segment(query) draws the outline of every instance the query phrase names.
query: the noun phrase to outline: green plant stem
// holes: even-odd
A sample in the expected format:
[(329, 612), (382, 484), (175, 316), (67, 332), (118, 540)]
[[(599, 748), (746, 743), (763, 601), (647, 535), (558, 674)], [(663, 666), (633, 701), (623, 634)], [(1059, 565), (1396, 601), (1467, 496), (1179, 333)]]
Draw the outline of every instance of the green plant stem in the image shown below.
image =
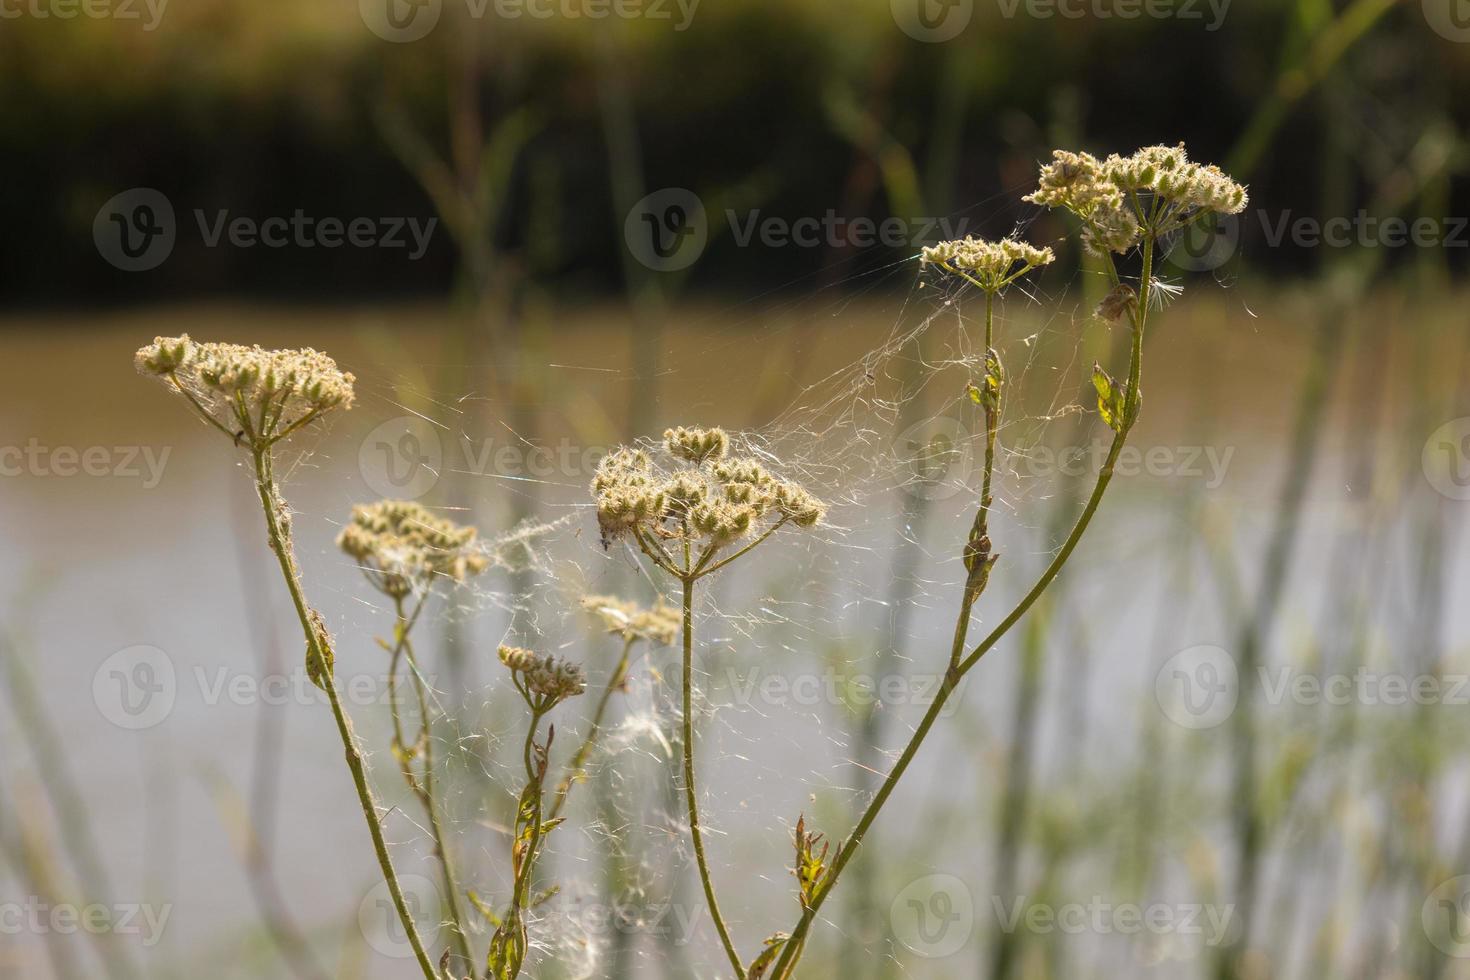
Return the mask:
[(961, 678), (1024, 616), (1058, 576), (1090, 524), (1113, 477), (1116, 464), (1137, 414), (1143, 342), (1155, 244), (1150, 236), (1144, 240), (1142, 282), (1131, 351), (1125, 420), (1114, 436), (1110, 449), (1088, 500), (1063, 545), (1031, 590), (1026, 594), (998, 626), (963, 659), (958, 658), (967, 638), (970, 607), (963, 602), (951, 653), (952, 664), (931, 705), (849, 837), (843, 842), (822, 887), (800, 918), (771, 974), (773, 980), (788, 980), (794, 972), (796, 960), (817, 913), (920, 748)]
[[(523, 763), (528, 782), (519, 799), (512, 850), (514, 865), (514, 879), (512, 896), (505, 916), (492, 939), (487, 957), (486, 977), (501, 980), (514, 980), (523, 968), (528, 943), (523, 915), (537, 855), (543, 836), (543, 786), (546, 759), (549, 755), (555, 726), (550, 730), (544, 754), (538, 757), (535, 737), (541, 720), (550, 706), (537, 706), (522, 689), (532, 707), (532, 717), (523, 746)], [(524, 848), (517, 857), (516, 850), (521, 841), (523, 820), (530, 829)], [(507, 944), (514, 944), (508, 960), (506, 954)], [(529, 801), (530, 813), (525, 812)]]
[[(451, 929), (457, 952), (469, 968), (474, 963), (466, 932), (466, 918), (460, 891), (454, 872), (441, 817), (439, 801), (435, 799), (436, 777), (428, 699), (426, 684), (418, 667), (409, 633), (413, 620), (406, 616), (401, 597), (395, 599), (397, 646), (406, 660), (415, 689), (420, 716), (423, 763), (423, 772), (417, 792), (428, 816), (436, 855), (440, 865), (451, 914)], [(397, 706), (395, 697), (394, 710), (396, 715)]]
[(699, 818), (694, 760), (692, 682), (693, 616), (692, 612), (695, 577), (687, 574), (682, 580), (683, 645), (682, 654), (682, 696), (683, 708), (682, 731), (682, 750), (686, 800), (690, 831), (703, 890), (716, 928), (737, 980), (742, 980), (745, 971), (718, 905), (705, 851)]
[(582, 768), (594, 747), (600, 732), (602, 720), (614, 691), (621, 688), (627, 676), (631, 653), (636, 637), (627, 637), (624, 641), (620, 658), (601, 695), (594, 711), (587, 736), (567, 764), (566, 772), (558, 786), (553, 804), (549, 811), (549, 819), (556, 819), (564, 808), (572, 786), (582, 774)]
[(257, 492), (265, 515), (271, 549), (275, 553), (305, 636), (309, 660), (320, 668), (321, 685), (327, 695), (345, 752), (345, 759), (350, 770), (383, 876), (420, 968), (426, 980), (440, 980), (425, 949), (399, 883), (382, 830), (375, 799), (351, 723), (342, 705), (331, 667), (330, 655), (313, 620), (314, 614), (305, 598), (289, 532), (280, 524), (280, 497), (273, 473), (273, 457), (267, 444), (252, 447)]

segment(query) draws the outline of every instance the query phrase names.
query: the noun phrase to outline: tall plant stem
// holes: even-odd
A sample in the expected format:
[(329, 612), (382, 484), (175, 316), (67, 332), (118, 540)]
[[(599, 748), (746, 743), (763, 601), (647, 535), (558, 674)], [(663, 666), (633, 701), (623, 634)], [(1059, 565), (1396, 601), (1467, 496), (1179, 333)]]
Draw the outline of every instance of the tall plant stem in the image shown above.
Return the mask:
[(1143, 343), (1154, 252), (1154, 238), (1144, 238), (1142, 279), (1131, 347), (1128, 391), (1123, 423), (1115, 433), (1110, 449), (1088, 500), (1063, 545), (1035, 584), (997, 627), (964, 658), (960, 659), (967, 637), (972, 602), (962, 601), (951, 654), (951, 665), (930, 706), (849, 837), (844, 841), (822, 886), (802, 915), (771, 972), (772, 980), (789, 980), (813, 920), (931, 730), (962, 677), (1024, 616), (1058, 576), (1090, 524), (1113, 477), (1116, 464), (1137, 414)]
[(373, 792), (368, 781), (364, 763), (350, 720), (342, 705), (331, 667), (331, 656), (322, 632), (316, 624), (317, 615), (308, 604), (301, 584), (290, 533), (282, 525), (280, 518), (281, 499), (273, 474), (273, 458), (269, 445), (252, 449), (257, 492), (265, 515), (271, 549), (277, 558), (306, 640), (309, 663), (316, 665), (321, 685), (327, 695), (345, 752), (345, 759), (350, 770), (383, 877), (425, 980), (440, 980), (425, 949), (399, 883), (383, 833)]
[(682, 752), (688, 820), (698, 868), (706, 900), (714, 923), (737, 980), (743, 978), (745, 971), (718, 905), (705, 851), (699, 817), (694, 762), (692, 684), (693, 619), (692, 608), (695, 577), (687, 574), (682, 580), (683, 643), (682, 658)]
[(406, 660), (415, 689), (423, 738), (423, 776), (417, 792), (428, 816), (436, 855), (440, 865), (451, 916), (451, 930), (458, 955), (464, 959), (464, 968), (471, 969), (474, 963), (465, 929), (467, 920), (448, 848), (440, 811), (440, 801), (435, 800), (436, 781), (427, 685), (418, 667), (409, 633), (414, 618), (406, 614), (402, 599), (398, 597), (395, 601), (397, 644)]
[[(546, 758), (549, 754), (555, 726), (550, 729), (544, 751), (539, 754), (535, 738), (541, 720), (547, 709), (534, 707), (523, 748), (523, 762), (528, 781), (518, 804), (514, 850), (515, 861), (513, 891), (508, 910), (491, 942), (487, 960), (486, 977), (498, 980), (512, 980), (520, 974), (528, 947), (524, 917), (536, 860), (543, 837), (543, 788)], [(523, 823), (529, 829), (522, 832)], [(525, 850), (519, 850), (523, 841)]]

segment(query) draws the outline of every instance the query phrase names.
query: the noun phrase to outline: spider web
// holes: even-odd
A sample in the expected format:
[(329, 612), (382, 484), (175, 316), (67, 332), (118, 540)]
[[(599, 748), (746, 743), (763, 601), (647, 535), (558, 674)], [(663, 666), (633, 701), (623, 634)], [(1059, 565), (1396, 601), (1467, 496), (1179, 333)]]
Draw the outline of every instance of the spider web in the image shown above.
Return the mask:
[[(620, 400), (632, 386), (656, 381), (662, 394), (652, 432), (617, 434), (654, 449), (664, 425), (725, 425), (737, 451), (806, 486), (829, 504), (826, 519), (811, 531), (788, 529), (701, 586), (696, 598), (695, 719), (701, 814), (722, 909), (747, 962), (767, 935), (793, 927), (799, 913), (790, 866), (797, 817), (834, 844), (847, 833), (929, 703), (947, 657), (964, 571), (960, 553), (977, 505), (985, 439), (983, 415), (965, 390), (984, 375), (984, 297), (967, 286), (921, 270), (916, 257), (851, 274), (811, 300), (749, 304), (680, 326), (654, 379), (635, 371), (602, 370), (590, 397)], [(444, 512), (458, 520), (512, 529), (484, 535), (495, 569), (432, 605), (418, 648), (432, 678), (435, 756), (449, 768), (440, 785), (460, 881), (498, 909), (511, 891), (508, 829), (524, 776), (520, 754), (528, 717), (492, 652), (501, 641), (557, 653), (587, 665), (588, 694), (556, 709), (550, 785), (583, 737), (620, 645), (579, 608), (583, 595), (607, 592), (644, 604), (679, 601), (677, 585), (623, 544), (601, 547), (584, 468), (532, 479), (489, 472), (456, 473), (445, 463)], [(538, 884), (557, 891), (536, 910), (530, 927), (536, 976), (720, 976), (723, 957), (694, 870), (682, 792), (678, 650), (639, 646), (626, 685), (611, 696), (600, 741), (542, 858)], [(998, 447), (993, 538), (1002, 557), (976, 616), (971, 645), (1009, 608), (1055, 552), (1076, 509), (1074, 488), (1056, 472), (1057, 444), (1104, 444), (1110, 434), (1082, 399), (1089, 388), (1088, 343), (1107, 358), (1108, 330), (1070, 295), (1087, 275), (1049, 271), (1017, 284), (996, 306), (995, 336), (1009, 386)], [(989, 838), (983, 828), (956, 824), (991, 788), (976, 742), (995, 752), (994, 733), (963, 688), (879, 823), (830, 904), (808, 960), (826, 968), (842, 945), (877, 977), (926, 970), (887, 918), (890, 899), (916, 877), (950, 873), (973, 880), (986, 862), (914, 837), (913, 820), (951, 827), (978, 852)], [(487, 431), (508, 432), (512, 446), (556, 442), (571, 419), (544, 411), (532, 430), (521, 430), (491, 401), (425, 386), (422, 373), (402, 371), (358, 382), (379, 415), (420, 405), (448, 444), (473, 443)], [(364, 722), (400, 851), (418, 856), (417, 872), (437, 882), (428, 821), (396, 780), (382, 719)], [(742, 351), (782, 352), (800, 352), (776, 410), (756, 419), (738, 399), (705, 390), (762, 369)], [(340, 631), (387, 636), (392, 626), (381, 611), (358, 603)], [(560, 358), (540, 367), (570, 387), (586, 383), (587, 371)], [(935, 766), (956, 746), (969, 749), (961, 772)], [(851, 316), (865, 320), (859, 345), (842, 335)], [(481, 950), (491, 927), (478, 921), (472, 943)]]

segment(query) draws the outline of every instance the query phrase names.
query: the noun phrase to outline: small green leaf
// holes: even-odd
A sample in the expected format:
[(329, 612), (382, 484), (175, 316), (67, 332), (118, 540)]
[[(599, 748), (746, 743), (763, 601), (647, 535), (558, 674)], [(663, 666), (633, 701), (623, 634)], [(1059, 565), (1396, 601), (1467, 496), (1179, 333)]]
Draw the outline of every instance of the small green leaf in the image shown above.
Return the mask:
[(751, 964), (747, 971), (746, 980), (761, 980), (767, 970), (772, 965), (789, 938), (787, 933), (776, 933), (764, 940), (762, 951)]
[(479, 897), (477, 893), (471, 890), (466, 893), (469, 900), (476, 910), (492, 927), (499, 928), (501, 921), (500, 917)]

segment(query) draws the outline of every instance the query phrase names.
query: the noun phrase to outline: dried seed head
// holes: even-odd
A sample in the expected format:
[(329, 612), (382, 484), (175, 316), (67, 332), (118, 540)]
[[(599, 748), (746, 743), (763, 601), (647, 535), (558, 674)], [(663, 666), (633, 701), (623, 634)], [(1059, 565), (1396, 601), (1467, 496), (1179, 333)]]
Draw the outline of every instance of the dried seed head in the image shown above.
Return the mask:
[(702, 503), (690, 513), (689, 522), (695, 533), (717, 547), (722, 547), (748, 534), (761, 513), (754, 506), (733, 504), (723, 501)]
[(1129, 207), (1108, 205), (1097, 207), (1083, 223), (1082, 237), (1084, 246), (1091, 254), (1100, 255), (1110, 252), (1121, 254), (1127, 253), (1139, 243), (1142, 235), (1142, 229), (1133, 210)]
[(996, 292), (1023, 274), (1054, 261), (1054, 254), (1050, 248), (1037, 248), (1029, 244), (1009, 237), (996, 242), (968, 237), (963, 239), (943, 242), (922, 249), (921, 260), (925, 265), (937, 265), (949, 272), (964, 271), (986, 291)]
[(1208, 213), (1235, 214), (1243, 210), (1249, 198), (1246, 189), (1214, 166), (1190, 162), (1185, 145), (1145, 147), (1126, 157), (1114, 154), (1101, 162), (1089, 155), (1055, 150), (1053, 163), (1042, 168), (1038, 190), (1024, 199), (1047, 206), (1068, 208), (1083, 220), (1083, 242), (1092, 253), (1127, 252), (1137, 245), (1145, 231), (1154, 236), (1165, 235)]
[(686, 514), (709, 497), (709, 486), (703, 474), (697, 470), (686, 470), (675, 473), (659, 487), (664, 497), (669, 514), (677, 517)]
[(825, 513), (825, 504), (797, 484), (783, 481), (777, 485), (775, 493), (775, 506), (782, 515), (801, 527), (808, 528), (819, 522)]
[(1062, 207), (1072, 211), (1085, 219), (1100, 207), (1121, 207), (1124, 202), (1120, 190), (1105, 177), (1102, 164), (1090, 154), (1056, 150), (1053, 154), (1053, 162), (1042, 167), (1037, 190), (1026, 196), (1022, 200), (1049, 207)]
[(1130, 309), (1136, 308), (1137, 300), (1137, 294), (1133, 287), (1125, 283), (1121, 283), (1110, 291), (1098, 305), (1094, 314), (1100, 319), (1111, 322), (1115, 322), (1122, 318)]
[(186, 334), (176, 338), (159, 337), (136, 353), (135, 364), (139, 372), (161, 378), (191, 397), (199, 409), (255, 448), (264, 448), (301, 425), (332, 410), (352, 407), (354, 376), (341, 371), (329, 356), (311, 349), (275, 350), (220, 343), (194, 343)]
[(485, 570), (489, 562), (475, 548), (476, 529), (464, 527), (437, 516), (416, 502), (383, 500), (376, 503), (354, 507), (351, 518), (337, 539), (338, 546), (364, 568), (373, 584), (386, 594), (398, 598), (430, 588), (440, 577), (457, 583)]
[(659, 645), (668, 645), (673, 643), (681, 624), (679, 611), (659, 600), (652, 608), (644, 608), (630, 601), (622, 600), (612, 596), (592, 595), (581, 600), (583, 607), (601, 619), (610, 633), (618, 634), (626, 640), (645, 639)]
[(1146, 192), (1167, 203), (1176, 212), (1165, 217), (1166, 228), (1178, 227), (1202, 213), (1238, 214), (1248, 203), (1248, 194), (1245, 188), (1231, 179), (1217, 167), (1190, 162), (1183, 143), (1176, 146), (1154, 146), (1142, 148), (1129, 157), (1111, 156), (1103, 166), (1110, 181), (1126, 194)]
[(622, 448), (604, 459), (592, 483), (604, 543), (632, 533), (655, 540), (677, 538), (700, 542), (713, 551), (761, 529), (762, 521), (771, 518), (809, 528), (819, 521), (825, 509), (817, 499), (794, 483), (777, 480), (756, 458), (729, 456), (730, 437), (722, 430), (679, 427), (666, 432), (664, 447), (672, 464), (698, 463), (663, 469), (640, 450)]
[(729, 447), (729, 436), (722, 428), (687, 428), (683, 426), (666, 430), (664, 434), (665, 448), (673, 456), (699, 465), (722, 458), (726, 455)]
[(732, 458), (715, 464), (710, 471), (715, 479), (726, 484), (747, 484), (758, 487), (763, 487), (774, 481), (769, 473), (758, 461), (748, 458)]
[(580, 667), (550, 655), (542, 655), (523, 648), (501, 645), (498, 651), (499, 659), (515, 676), (519, 685), (538, 710), (546, 710), (565, 699), (582, 694), (585, 690), (585, 678)]

